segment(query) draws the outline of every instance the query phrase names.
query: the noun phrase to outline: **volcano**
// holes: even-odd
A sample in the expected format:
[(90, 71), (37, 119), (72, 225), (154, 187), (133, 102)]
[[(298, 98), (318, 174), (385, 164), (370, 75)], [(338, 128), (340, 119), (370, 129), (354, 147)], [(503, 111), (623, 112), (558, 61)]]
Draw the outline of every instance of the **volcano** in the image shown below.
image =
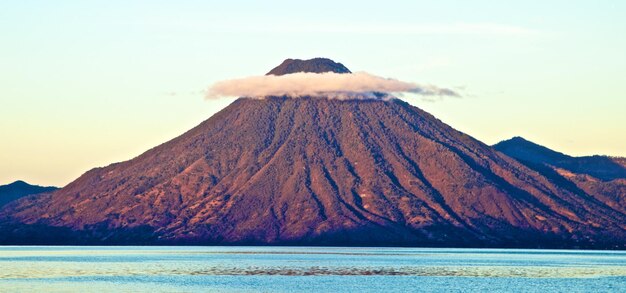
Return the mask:
[[(341, 100), (322, 97), (285, 97), (240, 98), (193, 129), (130, 160), (91, 170), (60, 190), (10, 203), (0, 212), (0, 242), (18, 244), (173, 244), (242, 245), (345, 245), (388, 246), (626, 248), (626, 214), (606, 199), (569, 188), (487, 145), (445, 124), (431, 115), (399, 99), (367, 99)], [(298, 64), (269, 74), (287, 74), (295, 72), (325, 72), (330, 69), (300, 60)], [(338, 68), (333, 61), (330, 71)]]

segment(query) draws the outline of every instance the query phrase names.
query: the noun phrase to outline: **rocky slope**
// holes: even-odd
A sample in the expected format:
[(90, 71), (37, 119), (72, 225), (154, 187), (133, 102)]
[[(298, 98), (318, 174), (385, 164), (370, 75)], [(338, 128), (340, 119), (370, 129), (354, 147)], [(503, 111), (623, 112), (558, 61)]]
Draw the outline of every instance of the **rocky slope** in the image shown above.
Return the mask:
[(15, 223), (67, 228), (71, 231), (83, 231), (81, 237), (95, 241), (119, 238), (114, 231), (130, 231), (122, 239), (164, 243), (255, 244), (420, 245), (487, 246), (519, 246), (618, 245), (624, 238), (626, 215), (595, 198), (578, 194), (466, 135), (458, 132), (426, 113), (401, 101), (354, 100), (344, 101), (319, 98), (269, 98), (264, 100), (240, 99), (194, 129), (129, 161), (91, 170), (64, 188), (51, 194), (10, 204), (4, 213)]

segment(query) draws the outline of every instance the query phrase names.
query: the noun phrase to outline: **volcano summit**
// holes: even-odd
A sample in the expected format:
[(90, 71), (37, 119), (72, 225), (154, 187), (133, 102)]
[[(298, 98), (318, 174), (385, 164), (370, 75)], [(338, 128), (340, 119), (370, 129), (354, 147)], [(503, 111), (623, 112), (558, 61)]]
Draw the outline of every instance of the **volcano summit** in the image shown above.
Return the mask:
[[(626, 248), (626, 215), (620, 207), (624, 194), (613, 197), (594, 197), (534, 170), (489, 146), (445, 124), (431, 115), (398, 99), (329, 99), (322, 96), (271, 96), (262, 98), (241, 98), (186, 133), (131, 160), (91, 170), (56, 192), (21, 199), (5, 206), (1, 213), (0, 243), (130, 244), (368, 245), (399, 246), (497, 247), (561, 247)], [(287, 61), (269, 72), (274, 75), (332, 71), (342, 75), (351, 75), (342, 64), (313, 61)]]

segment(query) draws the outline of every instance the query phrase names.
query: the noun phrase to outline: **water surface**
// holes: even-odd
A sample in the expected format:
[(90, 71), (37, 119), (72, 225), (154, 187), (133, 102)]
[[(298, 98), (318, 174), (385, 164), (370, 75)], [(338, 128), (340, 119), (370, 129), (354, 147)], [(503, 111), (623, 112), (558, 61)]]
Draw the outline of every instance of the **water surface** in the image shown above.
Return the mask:
[(626, 292), (626, 252), (618, 251), (476, 249), (408, 248), (284, 247), (86, 247), (0, 246), (0, 291), (77, 292), (208, 292), (373, 292), (474, 291), (545, 292), (553, 291), (584, 292)]

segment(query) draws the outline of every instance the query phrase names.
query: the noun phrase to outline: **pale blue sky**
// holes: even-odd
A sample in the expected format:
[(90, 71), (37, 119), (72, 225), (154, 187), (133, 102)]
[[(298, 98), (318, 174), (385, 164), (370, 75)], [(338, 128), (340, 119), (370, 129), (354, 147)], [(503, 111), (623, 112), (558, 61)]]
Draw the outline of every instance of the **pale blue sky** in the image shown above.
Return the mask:
[(353, 71), (364, 71), (381, 76), (460, 89), (464, 97), (431, 102), (408, 96), (403, 99), (430, 112), (445, 122), (489, 144), (518, 135), (571, 155), (604, 154), (626, 156), (626, 1), (398, 1), (231, 1), (16, 1), (0, 2), (0, 168), (0, 185), (19, 179), (39, 184), (64, 185), (91, 168), (129, 159), (191, 128), (228, 104), (231, 100), (205, 101), (201, 92), (215, 81), (265, 73), (286, 58), (329, 57), (344, 64)]

